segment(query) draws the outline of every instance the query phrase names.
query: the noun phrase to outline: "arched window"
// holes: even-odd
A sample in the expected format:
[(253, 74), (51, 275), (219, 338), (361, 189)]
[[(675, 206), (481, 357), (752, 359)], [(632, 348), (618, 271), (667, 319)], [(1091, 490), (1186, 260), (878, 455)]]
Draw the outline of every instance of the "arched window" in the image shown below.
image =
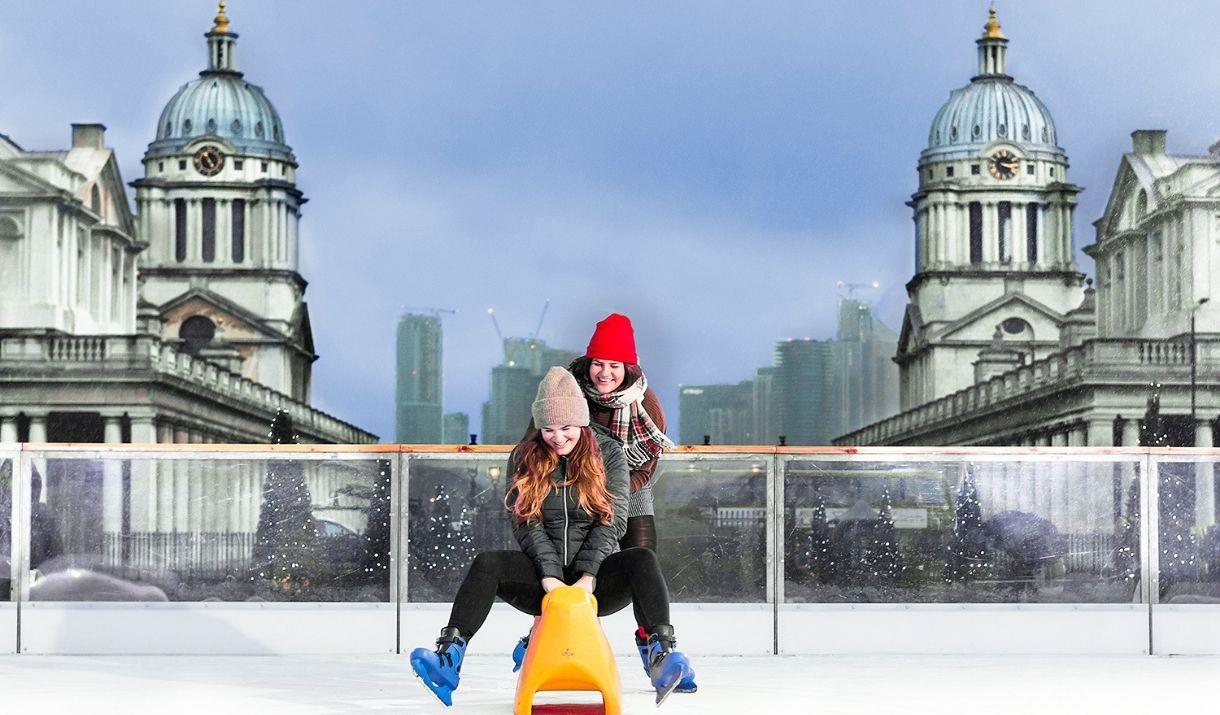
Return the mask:
[(192, 355), (196, 355), (215, 338), (215, 324), (207, 317), (197, 315), (188, 318), (180, 325), (179, 336), (183, 342), (183, 350)]
[(90, 206), (92, 211), (100, 215), (102, 211), (102, 207), (100, 191), (97, 185), (95, 183), (91, 189)]
[(21, 246), (18, 242), (22, 237), (21, 227), (15, 218), (8, 216), (0, 216), (0, 288), (8, 289), (19, 288), (21, 283), (22, 265), (20, 260)]
[(23, 233), (17, 220), (10, 216), (0, 216), (0, 240), (18, 240), (22, 238)]
[(1135, 222), (1139, 222), (1146, 216), (1147, 212), (1148, 199), (1146, 190), (1141, 190), (1136, 198), (1134, 220)]

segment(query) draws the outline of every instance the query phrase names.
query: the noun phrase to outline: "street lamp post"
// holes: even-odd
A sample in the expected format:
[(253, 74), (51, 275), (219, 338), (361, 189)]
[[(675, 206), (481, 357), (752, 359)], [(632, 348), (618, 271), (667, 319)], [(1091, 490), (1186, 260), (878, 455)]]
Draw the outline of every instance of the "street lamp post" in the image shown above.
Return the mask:
[(1209, 297), (1203, 297), (1192, 307), (1190, 315), (1190, 409), (1191, 429), (1195, 430), (1196, 408), (1196, 381), (1197, 369), (1196, 346), (1196, 310), (1209, 301)]

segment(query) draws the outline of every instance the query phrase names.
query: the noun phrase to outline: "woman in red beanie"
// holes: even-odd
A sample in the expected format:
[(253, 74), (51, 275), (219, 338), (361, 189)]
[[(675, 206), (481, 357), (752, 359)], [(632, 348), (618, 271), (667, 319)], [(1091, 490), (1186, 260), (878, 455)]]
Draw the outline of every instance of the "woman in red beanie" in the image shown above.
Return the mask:
[[(591, 421), (606, 427), (621, 441), (630, 472), (630, 498), (626, 534), (620, 541), (620, 548), (641, 547), (656, 551), (657, 540), (651, 482), (660, 454), (673, 448), (673, 443), (666, 435), (666, 417), (656, 394), (649, 386), (639, 363), (632, 323), (626, 315), (612, 313), (597, 324), (584, 356), (574, 361), (569, 368), (582, 388), (589, 404)], [(638, 627), (634, 638), (642, 656), (646, 658), (648, 634), (644, 614), (635, 606), (635, 614)], [(677, 692), (695, 692), (696, 687), (693, 671), (677, 688)]]
[[(661, 453), (675, 446), (665, 433), (666, 419), (659, 400), (648, 384), (639, 364), (632, 324), (627, 316), (615, 313), (598, 322), (584, 356), (572, 362), (569, 369), (580, 386), (588, 403), (591, 422), (603, 426), (621, 442), (630, 474), (630, 495), (626, 533), (619, 542), (621, 550), (640, 547), (656, 552), (657, 541), (652, 493), (650, 483)], [(639, 603), (632, 602), (637, 624), (635, 635), (637, 647), (648, 673), (648, 622)], [(676, 692), (695, 692), (697, 688), (692, 671), (685, 675), (676, 688)], [(527, 635), (521, 639), (512, 656), (519, 668), (529, 639)]]

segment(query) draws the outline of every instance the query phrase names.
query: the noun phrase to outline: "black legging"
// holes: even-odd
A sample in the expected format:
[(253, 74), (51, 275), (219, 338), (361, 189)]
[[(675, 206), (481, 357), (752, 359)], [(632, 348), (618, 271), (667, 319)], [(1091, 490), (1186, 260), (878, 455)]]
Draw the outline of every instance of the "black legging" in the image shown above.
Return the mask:
[[(541, 602), (545, 594), (531, 558), (520, 551), (490, 551), (477, 555), (455, 597), (448, 626), (457, 628), (466, 639), (472, 638), (483, 625), (497, 596), (520, 611), (536, 616), (541, 614)], [(648, 631), (658, 625), (670, 625), (668, 591), (655, 554), (647, 549), (631, 548), (607, 556), (600, 566), (593, 594), (597, 600), (599, 616), (613, 614), (633, 601), (644, 614)], [(564, 583), (573, 584), (581, 574), (565, 569)]]
[[(657, 538), (654, 518), (651, 514), (627, 518), (627, 531), (619, 543), (621, 549), (625, 550), (634, 547), (644, 548), (656, 552)], [(633, 611), (637, 625), (647, 633), (651, 632), (641, 608), (639, 602), (633, 602)]]

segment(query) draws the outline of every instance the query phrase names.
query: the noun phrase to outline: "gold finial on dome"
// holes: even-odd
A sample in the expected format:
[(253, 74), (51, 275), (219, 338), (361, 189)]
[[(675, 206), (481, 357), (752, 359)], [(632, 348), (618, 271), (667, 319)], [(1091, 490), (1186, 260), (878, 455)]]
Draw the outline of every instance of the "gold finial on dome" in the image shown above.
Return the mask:
[(226, 14), (226, 3), (222, 0), (218, 4), (218, 14), (214, 17), (215, 23), (212, 29), (213, 32), (229, 32), (229, 20)]
[(997, 16), (995, 5), (992, 3), (989, 10), (989, 16), (984, 28), (984, 33), (981, 39), (1007, 39), (1002, 31)]

